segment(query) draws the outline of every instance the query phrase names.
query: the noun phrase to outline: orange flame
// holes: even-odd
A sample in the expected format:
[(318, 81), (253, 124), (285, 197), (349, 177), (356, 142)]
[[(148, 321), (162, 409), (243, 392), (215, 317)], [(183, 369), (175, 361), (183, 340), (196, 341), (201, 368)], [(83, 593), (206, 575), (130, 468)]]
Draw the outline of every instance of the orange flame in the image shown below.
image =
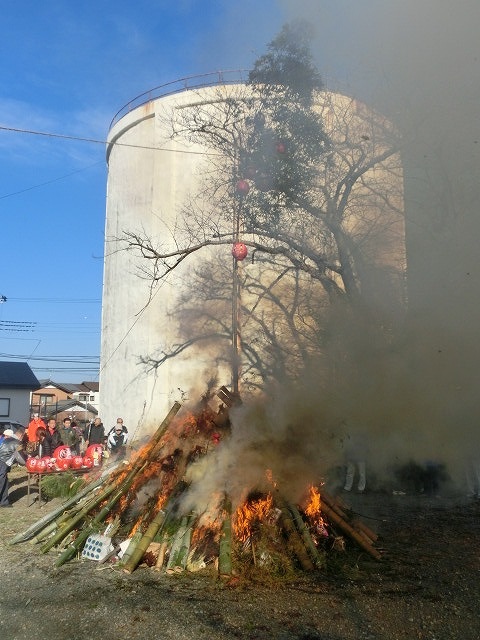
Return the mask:
[(273, 503), (273, 499), (270, 493), (264, 498), (244, 502), (236, 511), (233, 520), (233, 529), (235, 534), (240, 541), (244, 542), (251, 537), (255, 524), (266, 520), (272, 509)]
[(142, 518), (138, 518), (131, 530), (130, 529), (129, 537), (131, 537), (136, 533), (140, 526), (142, 522)]
[(310, 495), (310, 499), (305, 510), (305, 514), (312, 519), (319, 515), (321, 511), (321, 498), (320, 493), (317, 487), (310, 486), (309, 491)]
[(318, 488), (314, 486), (310, 486), (309, 491), (309, 501), (304, 510), (305, 514), (315, 528), (318, 534), (325, 536), (329, 536), (326, 528), (326, 524), (322, 516), (321, 509), (321, 496)]

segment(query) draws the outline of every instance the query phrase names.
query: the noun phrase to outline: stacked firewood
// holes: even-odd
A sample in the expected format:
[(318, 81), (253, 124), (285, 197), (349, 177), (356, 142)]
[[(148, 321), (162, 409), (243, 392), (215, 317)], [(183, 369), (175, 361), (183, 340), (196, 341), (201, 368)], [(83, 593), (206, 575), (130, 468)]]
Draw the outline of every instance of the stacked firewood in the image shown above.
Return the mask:
[(223, 386), (218, 395), (226, 405), (214, 412), (206, 401), (196, 413), (181, 412), (181, 405), (176, 403), (151, 438), (126, 461), (106, 466), (95, 473), (75, 496), (13, 539), (12, 544), (32, 540), (39, 545), (42, 553), (58, 550), (57, 567), (81, 555), (88, 540), (108, 533), (112, 541), (111, 551), (102, 558), (102, 562), (110, 560), (129, 574), (141, 563), (168, 573), (214, 567), (219, 576), (230, 577), (245, 566), (272, 568), (300, 567), (308, 572), (324, 566), (327, 552), (340, 536), (346, 536), (377, 560), (382, 556), (375, 547), (376, 535), (358, 519), (344, 503), (323, 493), (319, 487), (309, 487), (300, 505), (285, 500), (273, 482), (269, 491), (252, 488), (241, 505), (232, 505), (230, 496), (220, 489), (212, 497), (208, 512), (197, 513), (191, 509), (185, 511), (182, 500), (190, 486), (189, 467), (205, 456), (212, 455), (228, 439), (230, 426), (228, 408), (237, 402)]

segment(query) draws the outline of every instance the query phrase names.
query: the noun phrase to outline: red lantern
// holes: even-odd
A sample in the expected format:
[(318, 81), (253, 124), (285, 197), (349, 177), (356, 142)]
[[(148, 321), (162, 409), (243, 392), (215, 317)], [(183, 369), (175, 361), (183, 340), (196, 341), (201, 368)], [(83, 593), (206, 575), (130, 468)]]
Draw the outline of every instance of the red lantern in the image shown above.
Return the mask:
[(94, 462), (94, 466), (98, 466), (101, 464), (103, 455), (103, 445), (99, 444), (94, 444), (87, 447), (85, 452), (85, 456), (91, 458)]
[(72, 458), (61, 458), (57, 459), (56, 464), (57, 468), (61, 471), (65, 471), (69, 469), (71, 465)]
[(39, 458), (38, 460), (37, 458), (36, 468), (36, 472), (41, 474), (46, 472), (47, 468), (47, 463), (45, 458)]
[(79, 455), (77, 456), (73, 456), (71, 460), (71, 467), (74, 469), (80, 469), (83, 465), (83, 457)]
[(54, 450), (53, 455), (57, 462), (60, 460), (73, 457), (72, 456), (71, 450), (68, 446), (62, 445), (61, 445)]
[(238, 180), (236, 184), (236, 191), (241, 195), (247, 195), (250, 189), (250, 185), (247, 180), (241, 179), (243, 180)]
[(93, 468), (94, 464), (94, 461), (92, 457), (88, 456), (84, 456), (83, 459), (83, 466), (87, 467), (88, 468)]
[(287, 147), (286, 149), (286, 145), (284, 141), (278, 140), (276, 143), (275, 148), (277, 153), (282, 154), (286, 153)]
[(238, 261), (243, 261), (246, 257), (248, 253), (248, 251), (247, 246), (243, 243), (239, 242), (235, 242), (232, 248), (232, 254), (234, 258)]
[(26, 468), (29, 473), (31, 473), (35, 472), (38, 460), (37, 458), (33, 457), (29, 456), (31, 457), (28, 457), (25, 464), (26, 464)]
[(52, 469), (52, 467), (50, 463), (51, 458), (48, 456), (42, 458), (45, 462), (45, 472), (48, 473), (52, 472), (55, 469)]

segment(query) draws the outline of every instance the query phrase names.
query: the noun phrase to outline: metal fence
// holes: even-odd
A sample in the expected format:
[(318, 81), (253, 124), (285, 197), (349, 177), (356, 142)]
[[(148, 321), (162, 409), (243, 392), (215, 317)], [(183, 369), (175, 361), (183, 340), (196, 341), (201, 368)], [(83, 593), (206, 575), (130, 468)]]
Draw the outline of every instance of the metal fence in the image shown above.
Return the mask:
[(190, 89), (200, 88), (213, 85), (243, 83), (248, 79), (249, 70), (243, 69), (236, 70), (227, 70), (210, 72), (205, 74), (188, 76), (155, 87), (135, 97), (125, 105), (114, 115), (109, 127), (110, 130), (120, 119), (133, 110), (155, 99)]

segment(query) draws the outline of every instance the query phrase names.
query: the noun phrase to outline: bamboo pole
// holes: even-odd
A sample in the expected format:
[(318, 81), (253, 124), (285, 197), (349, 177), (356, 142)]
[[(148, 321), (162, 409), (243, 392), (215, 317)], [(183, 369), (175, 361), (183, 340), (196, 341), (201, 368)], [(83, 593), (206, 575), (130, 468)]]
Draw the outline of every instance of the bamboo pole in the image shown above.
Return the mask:
[(124, 572), (131, 574), (140, 562), (149, 545), (153, 540), (164, 523), (165, 522), (166, 514), (162, 509), (160, 509), (132, 551), (126, 562), (122, 562)]
[(294, 525), (291, 514), (285, 503), (280, 506), (282, 524), (287, 534), (291, 549), (296, 555), (303, 569), (307, 571), (311, 571), (314, 569), (314, 565), (307, 552), (304, 544)]
[(11, 545), (27, 541), (49, 524), (56, 518), (78, 502), (79, 500), (98, 487), (104, 482), (105, 478), (103, 474), (100, 477), (93, 480), (75, 495), (50, 513), (44, 516), (23, 532), (16, 535), (9, 543)]
[(359, 531), (365, 535), (370, 539), (372, 543), (376, 542), (378, 539), (378, 535), (358, 518), (354, 518), (352, 521), (352, 526)]
[(358, 533), (355, 529), (324, 501), (322, 502), (322, 510), (329, 519), (337, 525), (361, 547), (377, 560), (381, 560), (381, 554), (370, 544), (366, 540), (362, 535)]
[(96, 502), (96, 496), (93, 494), (87, 502), (83, 503), (79, 502), (70, 511), (66, 511), (38, 532), (38, 534), (31, 539), (31, 544), (36, 544), (45, 540), (53, 533), (60, 529), (65, 522), (66, 522), (82, 509), (86, 509), (90, 510)]
[(317, 569), (322, 568), (325, 564), (325, 559), (319, 552), (313, 541), (309, 531), (297, 507), (293, 504), (289, 504), (288, 507), (293, 516), (294, 521), (313, 563)]
[(63, 524), (83, 509), (90, 511), (97, 503), (97, 496), (94, 494), (84, 502), (80, 500), (67, 511), (65, 511), (61, 514), (52, 522), (38, 532), (38, 534), (31, 539), (31, 544), (36, 544), (45, 540), (53, 533), (61, 528)]
[(172, 537), (172, 543), (170, 549), (169, 555), (166, 566), (166, 572), (170, 574), (174, 573), (175, 561), (177, 555), (180, 548), (182, 539), (185, 533), (187, 526), (188, 520), (185, 515), (181, 520), (178, 528), (175, 532)]
[[(133, 480), (153, 456), (164, 434), (174, 417), (181, 407), (180, 403), (175, 402), (166, 417), (150, 440), (150, 447), (145, 447), (133, 461), (127, 466), (125, 479), (122, 480), (120, 485), (122, 493), (131, 486)], [(42, 548), (42, 552), (45, 553), (55, 546), (63, 539), (87, 516), (89, 512), (116, 491), (115, 496), (114, 505), (123, 494), (118, 495), (118, 490), (117, 478), (114, 478), (110, 484), (101, 491), (92, 504), (85, 507), (73, 517), (68, 520), (64, 525)]]
[(185, 569), (190, 548), (193, 518), (186, 516), (181, 519), (181, 523), (173, 542), (172, 545), (166, 569), (169, 574), (182, 572)]
[(373, 543), (372, 539), (365, 533), (361, 530), (357, 530), (357, 532), (361, 538), (362, 537), (365, 540), (367, 544), (372, 545)]
[(231, 576), (232, 572), (232, 512), (230, 500), (226, 497), (224, 501), (224, 511), (225, 515), (223, 520), (219, 545), (218, 573), (221, 578), (227, 578)]
[[(350, 518), (350, 523), (348, 519), (350, 517), (344, 512), (346, 511), (351, 512), (351, 508), (342, 500), (339, 498), (333, 499), (327, 494), (322, 493), (322, 510), (325, 511), (325, 506), (330, 508), (339, 518), (338, 525), (341, 521), (357, 535), (352, 537), (360, 544), (360, 540), (366, 541), (369, 546), (368, 552), (376, 557), (374, 553), (372, 553), (372, 549), (380, 556), (376, 559), (381, 559), (381, 555), (374, 549), (372, 545), (379, 537), (373, 531), (356, 517)], [(349, 532), (344, 528), (343, 530), (347, 533)]]
[(332, 499), (329, 495), (322, 492), (322, 500), (326, 501), (328, 505), (332, 508), (344, 519), (348, 522), (350, 522), (354, 529), (365, 534), (373, 543), (378, 539), (378, 535), (369, 527), (365, 524), (345, 501), (340, 496), (336, 496)]
[(162, 568), (164, 563), (168, 542), (166, 536), (162, 541), (160, 546), (158, 555), (157, 559), (154, 570), (160, 571)]
[(129, 545), (122, 556), (119, 564), (123, 564), (127, 563), (131, 556), (135, 548), (143, 536), (143, 533), (139, 528), (133, 535), (130, 539)]
[[(137, 520), (133, 525), (130, 531), (129, 537), (133, 539), (139, 531), (141, 536), (145, 530), (150, 520), (152, 520), (158, 510), (157, 505), (158, 500), (158, 496), (152, 495), (147, 501), (144, 506), (141, 514)], [(127, 547), (127, 549), (125, 553), (129, 552)]]
[(136, 458), (134, 458), (131, 464), (132, 470), (141, 468), (148, 459), (153, 459), (163, 445), (161, 440), (171, 423), (173, 419), (180, 409), (182, 405), (178, 402), (175, 402), (167, 415), (149, 441), (149, 447), (145, 447), (139, 451)]
[(90, 525), (83, 528), (77, 537), (63, 552), (56, 563), (57, 567), (61, 566), (75, 555), (83, 546), (90, 535), (97, 530), (98, 525), (103, 522), (118, 501), (133, 482), (135, 478), (136, 473), (132, 471), (124, 482), (120, 486), (107, 503), (93, 519)]
[(78, 524), (86, 517), (91, 510), (97, 506), (104, 500), (108, 498), (115, 490), (115, 485), (111, 484), (105, 488), (90, 502), (86, 505), (77, 513), (67, 520), (64, 524), (46, 543), (41, 549), (42, 553), (45, 553), (55, 546), (71, 532), (75, 529)]

